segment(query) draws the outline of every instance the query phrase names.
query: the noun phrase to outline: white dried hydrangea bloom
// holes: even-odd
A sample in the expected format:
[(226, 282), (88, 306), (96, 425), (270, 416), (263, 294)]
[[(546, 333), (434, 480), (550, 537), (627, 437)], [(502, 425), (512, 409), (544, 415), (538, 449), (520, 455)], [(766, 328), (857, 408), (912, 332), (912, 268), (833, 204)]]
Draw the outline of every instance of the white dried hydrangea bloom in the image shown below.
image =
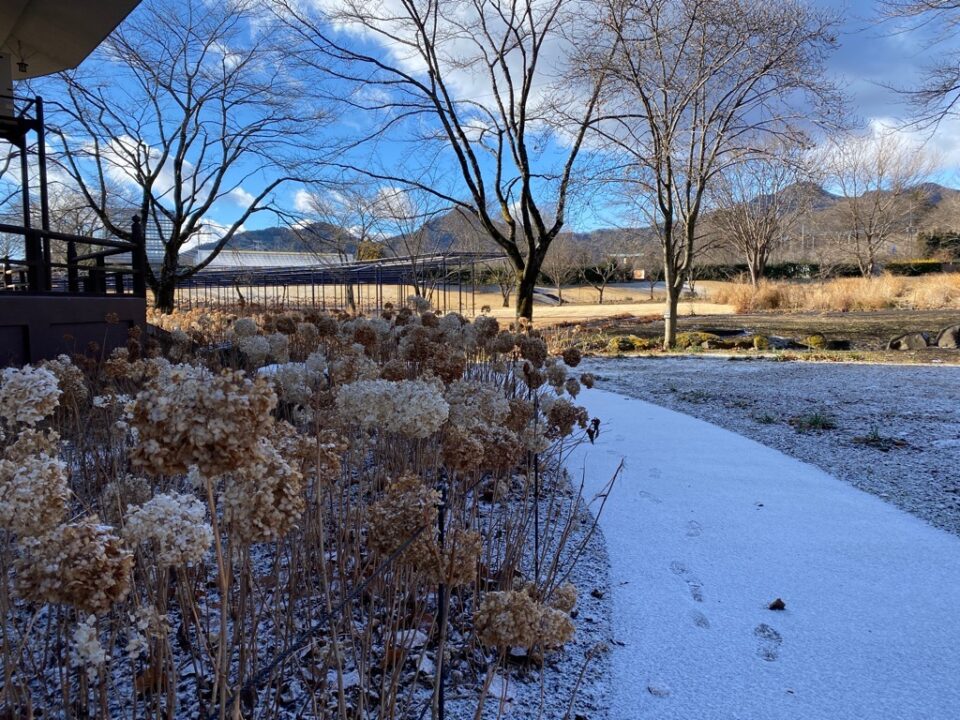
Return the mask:
[(168, 494), (158, 494), (139, 507), (129, 509), (123, 535), (131, 545), (147, 545), (150, 550), (149, 556), (160, 566), (176, 566), (199, 562), (208, 551), (213, 540), (213, 534), (210, 526), (206, 521), (206, 506), (193, 496), (172, 492)]
[(253, 335), (255, 336), (244, 336), (239, 339), (236, 344), (237, 348), (251, 366), (261, 366), (266, 363), (271, 353), (271, 349), (269, 341), (263, 336)]
[(397, 382), (382, 380), (363, 380), (340, 387), (336, 400), (337, 409), (343, 422), (347, 424), (356, 424), (365, 429), (378, 429), (389, 432), (402, 434), (411, 438), (425, 438), (436, 432), (448, 418), (449, 406), (443, 396), (442, 385), (420, 380), (405, 380)]
[(22, 424), (33, 426), (53, 413), (58, 405), (61, 393), (56, 376), (49, 369), (25, 367), (21, 369), (11, 368), (4, 369), (0, 375), (0, 416), (11, 426)]
[(231, 328), (234, 336), (239, 338), (255, 336), (259, 330), (256, 322), (253, 318), (247, 317), (241, 317), (236, 320)]
[(22, 537), (33, 537), (43, 534), (61, 522), (66, 514), (69, 491), (65, 463), (42, 452), (38, 455), (32, 455), (16, 460), (0, 459), (0, 526)]
[(71, 666), (75, 667), (84, 668), (90, 682), (95, 682), (100, 668), (111, 658), (99, 641), (96, 624), (96, 617), (91, 614), (79, 622), (72, 635), (70, 649)]
[(503, 424), (510, 412), (509, 402), (501, 390), (493, 385), (474, 380), (461, 380), (451, 383), (446, 393), (446, 399), (450, 407), (449, 418), (452, 424), (464, 429), (470, 429), (486, 425), (498, 426)]

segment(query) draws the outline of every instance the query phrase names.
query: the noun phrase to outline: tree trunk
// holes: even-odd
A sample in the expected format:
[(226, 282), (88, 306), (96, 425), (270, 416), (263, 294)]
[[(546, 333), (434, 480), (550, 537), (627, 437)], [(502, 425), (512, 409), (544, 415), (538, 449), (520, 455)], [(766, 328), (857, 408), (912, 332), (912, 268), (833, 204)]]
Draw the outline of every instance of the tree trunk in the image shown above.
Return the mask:
[(164, 314), (173, 314), (175, 303), (176, 283), (174, 279), (169, 277), (162, 277), (153, 288), (154, 296), (154, 308)]
[(760, 270), (756, 262), (748, 262), (748, 267), (752, 286), (755, 288), (757, 287), (760, 279)]
[(601, 305), (603, 304), (603, 299), (604, 291), (605, 287), (599, 287), (598, 290), (598, 304)]
[(533, 314), (533, 299), (536, 282), (539, 272), (539, 268), (532, 257), (522, 271), (518, 271), (517, 286), (516, 312), (518, 317), (532, 320)]
[(672, 282), (667, 283), (667, 298), (664, 316), (664, 350), (672, 349), (676, 344), (677, 325), (678, 315), (678, 306), (680, 295), (682, 291), (682, 283), (679, 288), (674, 286)]

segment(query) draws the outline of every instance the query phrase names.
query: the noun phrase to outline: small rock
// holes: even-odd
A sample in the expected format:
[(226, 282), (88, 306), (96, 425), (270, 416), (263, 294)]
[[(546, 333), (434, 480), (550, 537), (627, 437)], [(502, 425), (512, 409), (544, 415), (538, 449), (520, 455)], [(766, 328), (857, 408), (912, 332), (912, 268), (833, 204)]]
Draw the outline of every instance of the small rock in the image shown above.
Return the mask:
[(954, 325), (942, 329), (938, 334), (935, 343), (937, 347), (942, 348), (953, 349), (960, 348), (960, 325)]
[(915, 332), (901, 335), (894, 338), (887, 344), (887, 350), (914, 350), (923, 349), (929, 346), (929, 336), (923, 332)]
[(768, 609), (775, 611), (781, 611), (785, 610), (785, 603), (782, 599), (778, 597), (772, 602), (768, 605)]
[(591, 596), (597, 599), (602, 599), (604, 596), (604, 591), (598, 588), (594, 588), (591, 592)]

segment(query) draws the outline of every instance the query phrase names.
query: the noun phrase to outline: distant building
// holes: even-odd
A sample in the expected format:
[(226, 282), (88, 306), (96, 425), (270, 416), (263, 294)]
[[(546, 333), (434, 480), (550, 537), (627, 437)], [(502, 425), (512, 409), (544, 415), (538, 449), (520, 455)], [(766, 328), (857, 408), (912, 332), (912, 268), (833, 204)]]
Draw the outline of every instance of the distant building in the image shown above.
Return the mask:
[[(287, 268), (322, 265), (331, 266), (344, 264), (339, 255), (332, 253), (327, 254), (286, 251), (232, 250), (226, 248), (214, 257), (206, 267), (210, 269), (271, 268)], [(193, 250), (189, 263), (196, 264), (204, 256), (204, 250)], [(187, 263), (186, 253), (181, 253), (181, 262)], [(354, 256), (347, 256), (346, 263), (354, 260)]]

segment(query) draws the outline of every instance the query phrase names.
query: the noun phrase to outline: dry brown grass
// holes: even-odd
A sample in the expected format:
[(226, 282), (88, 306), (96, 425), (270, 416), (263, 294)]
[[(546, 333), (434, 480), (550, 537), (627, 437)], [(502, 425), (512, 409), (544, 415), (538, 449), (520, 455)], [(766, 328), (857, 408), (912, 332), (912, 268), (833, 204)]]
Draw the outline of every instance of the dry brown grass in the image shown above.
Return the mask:
[(724, 285), (714, 289), (711, 299), (718, 303), (731, 305), (738, 314), (768, 310), (801, 311), (862, 311), (898, 308), (919, 310), (960, 307), (960, 274), (939, 274), (915, 278), (907, 278), (888, 275), (871, 278), (846, 278), (814, 283), (796, 283), (763, 281), (756, 287), (743, 283)]

